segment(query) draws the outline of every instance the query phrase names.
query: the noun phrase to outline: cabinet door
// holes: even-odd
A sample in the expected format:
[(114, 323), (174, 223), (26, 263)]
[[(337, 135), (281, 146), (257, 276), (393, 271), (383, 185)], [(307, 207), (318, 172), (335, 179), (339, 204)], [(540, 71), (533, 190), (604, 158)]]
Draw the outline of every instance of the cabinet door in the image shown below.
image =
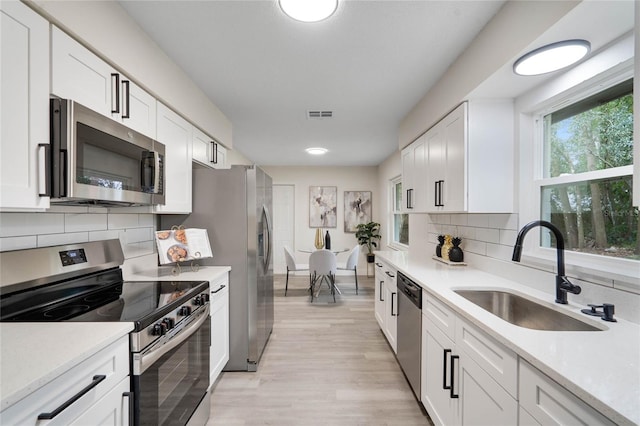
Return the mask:
[(384, 300), (385, 292), (385, 283), (384, 266), (381, 262), (376, 262), (375, 267), (375, 289), (374, 293), (375, 317), (381, 329), (384, 329), (384, 320), (385, 304)]
[[(157, 117), (157, 103), (155, 98), (134, 83), (127, 80), (121, 84), (121, 113), (119, 117), (114, 117), (119, 121), (126, 126), (154, 139), (157, 139), (157, 127), (156, 123)], [(128, 92), (122, 88), (128, 84)]]
[(414, 166), (413, 171), (413, 186), (414, 190), (412, 194), (413, 211), (417, 213), (422, 213), (427, 211), (428, 206), (427, 173), (428, 169), (427, 164), (427, 158), (426, 135), (424, 135), (413, 144), (413, 162)]
[(214, 384), (220, 373), (229, 359), (229, 297), (228, 278), (216, 283), (212, 283), (211, 292), (211, 337), (210, 360), (210, 387)]
[(462, 104), (443, 119), (442, 126), (442, 153), (444, 167), (442, 177), (443, 182), (440, 184), (442, 211), (449, 212), (459, 212), (466, 211), (466, 184), (467, 172), (465, 156), (466, 150), (466, 104)]
[(442, 210), (442, 195), (440, 190), (444, 179), (444, 142), (442, 134), (442, 125), (441, 122), (432, 127), (425, 135), (426, 151), (426, 177), (425, 181), (426, 189), (426, 208), (428, 212), (437, 212)]
[(385, 271), (385, 275), (388, 272), (394, 277), (387, 276), (385, 279), (385, 298), (385, 309), (384, 332), (394, 352), (397, 353), (397, 315), (398, 311), (397, 298), (397, 289), (395, 277), (395, 272), (393, 271)]
[(215, 157), (213, 157), (212, 162), (214, 168), (221, 169), (228, 168), (227, 161), (227, 149), (219, 143), (215, 141), (214, 145), (215, 151)]
[(402, 212), (411, 213), (413, 208), (412, 200), (413, 184), (414, 163), (413, 154), (414, 156), (412, 144), (403, 149), (401, 154), (402, 174), (402, 181), (403, 195), (404, 199), (402, 205)]
[(40, 192), (44, 193), (44, 165), (40, 166), (38, 144), (49, 144), (49, 117), (48, 113), (49, 85), (49, 26), (47, 21), (24, 4), (16, 1), (2, 1), (0, 5), (0, 29), (1, 33), (0, 68), (0, 208), (24, 210), (33, 209), (44, 209), (49, 207), (49, 197), (39, 197)]
[(111, 113), (119, 110), (119, 95), (115, 92), (120, 90), (119, 85), (115, 85), (117, 75), (118, 83), (122, 77), (108, 64), (54, 25), (51, 32), (52, 67), (51, 72), (51, 93), (62, 98), (72, 99), (91, 109), (111, 118)]
[(457, 425), (457, 414), (459, 398), (451, 398), (451, 356), (455, 350), (454, 343), (444, 335), (440, 329), (423, 314), (422, 321), (422, 361), (421, 365), (422, 377), (421, 400), (431, 418), (436, 425)]
[(191, 152), (192, 142), (192, 132), (193, 126), (177, 114), (159, 102), (157, 108), (158, 113), (157, 124), (157, 140), (166, 145), (165, 166), (165, 204), (154, 207), (154, 213), (165, 213), (186, 214), (191, 212), (192, 206), (192, 172), (191, 167), (192, 156)]
[(205, 166), (211, 166), (209, 160), (211, 156), (210, 152), (212, 147), (211, 140), (207, 135), (198, 129), (194, 127), (193, 129), (192, 148), (192, 157), (194, 161)]
[(129, 421), (133, 415), (132, 411), (133, 405), (133, 394), (128, 393), (130, 389), (130, 379), (128, 376), (103, 397), (70, 424), (72, 426), (100, 425), (101, 426), (127, 426), (134, 423)]
[(459, 411), (457, 424), (464, 425), (484, 425), (488, 426), (501, 425), (516, 425), (518, 418), (518, 402), (508, 393), (463, 351), (460, 351), (460, 365), (458, 371), (458, 379), (454, 387), (454, 393), (459, 394)]

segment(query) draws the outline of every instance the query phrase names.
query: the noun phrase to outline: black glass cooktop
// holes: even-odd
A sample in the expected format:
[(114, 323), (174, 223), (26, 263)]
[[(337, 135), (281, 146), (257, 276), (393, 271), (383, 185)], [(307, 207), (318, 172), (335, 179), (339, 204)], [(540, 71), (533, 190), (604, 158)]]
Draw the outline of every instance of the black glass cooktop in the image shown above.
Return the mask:
[(145, 327), (172, 310), (180, 306), (194, 296), (206, 290), (208, 286), (207, 281), (121, 281), (121, 272), (85, 277), (40, 288), (2, 298), (0, 309), (1, 321), (29, 322), (62, 321), (105, 322), (134, 322), (137, 330)]

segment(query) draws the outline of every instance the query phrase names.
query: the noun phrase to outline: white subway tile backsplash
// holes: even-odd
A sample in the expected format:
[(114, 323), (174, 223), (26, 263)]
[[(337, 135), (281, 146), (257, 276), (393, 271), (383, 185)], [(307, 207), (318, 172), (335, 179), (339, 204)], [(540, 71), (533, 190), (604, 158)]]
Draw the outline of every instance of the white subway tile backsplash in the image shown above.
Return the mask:
[(509, 246), (513, 246), (515, 243), (517, 235), (517, 231), (513, 230), (500, 229), (500, 244), (506, 245)]
[(0, 237), (26, 236), (31, 235), (43, 234), (64, 233), (64, 214), (60, 213), (0, 213)]
[(129, 228), (124, 230), (123, 234), (125, 243), (128, 244), (149, 241), (153, 241), (153, 228)]
[(108, 218), (108, 229), (116, 229), (135, 228), (139, 226), (139, 214), (135, 213), (130, 213), (128, 214), (110, 214)]
[(489, 226), (489, 220), (490, 214), (468, 214), (467, 223), (468, 226), (486, 228), (490, 227)]
[(451, 218), (451, 223), (452, 225), (465, 226), (468, 224), (468, 215), (466, 214), (452, 214), (450, 218)]
[(457, 236), (461, 237), (463, 240), (470, 239), (479, 239), (477, 238), (476, 237), (476, 228), (464, 226), (459, 226), (457, 230)]
[(476, 235), (475, 240), (491, 243), (499, 243), (500, 239), (500, 232), (498, 229), (482, 228), (477, 228), (475, 233)]
[(518, 214), (490, 214), (489, 217), (489, 227), (492, 228), (508, 230), (518, 230)]
[(150, 241), (143, 242), (128, 244), (123, 244), (123, 250), (125, 258), (127, 259), (155, 253), (155, 243)]
[(120, 239), (121, 231), (117, 230), (108, 230), (104, 231), (89, 231), (89, 241), (99, 241), (113, 239)]
[(80, 243), (84, 242), (88, 242), (88, 232), (79, 232), (75, 233), (46, 234), (37, 236), (37, 247), (45, 247), (57, 245)]
[(139, 214), (138, 219), (138, 225), (142, 227), (153, 227), (155, 230), (155, 218), (156, 216), (152, 214)]
[(478, 254), (485, 256), (487, 255), (487, 243), (479, 241), (473, 240), (467, 240), (465, 244), (464, 245), (464, 249), (466, 252), (470, 252)]
[[(83, 206), (72, 206), (52, 204), (48, 210), (47, 208), (47, 213), (89, 213), (90, 208)], [(104, 213), (105, 212), (104, 208), (100, 213)]]
[(83, 214), (67, 213), (65, 216), (65, 232), (70, 233), (86, 231), (92, 231), (107, 230), (107, 214)]
[(37, 247), (37, 236), (23, 236), (21, 237), (14, 237), (0, 238), (0, 251), (6, 251), (19, 250), (33, 248)]
[(492, 258), (504, 260), (510, 260), (512, 256), (513, 249), (510, 247), (504, 245), (487, 243), (486, 248), (486, 255)]

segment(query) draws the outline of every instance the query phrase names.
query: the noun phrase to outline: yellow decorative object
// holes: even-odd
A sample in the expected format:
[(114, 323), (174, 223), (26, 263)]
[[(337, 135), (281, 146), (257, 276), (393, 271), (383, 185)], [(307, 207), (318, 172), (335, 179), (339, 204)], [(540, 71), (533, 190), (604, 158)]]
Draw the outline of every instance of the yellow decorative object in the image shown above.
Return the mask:
[(452, 247), (453, 247), (452, 240), (452, 236), (450, 235), (445, 235), (445, 241), (444, 243), (441, 251), (442, 259), (449, 261), (449, 252)]
[(316, 230), (315, 241), (315, 246), (318, 250), (323, 248), (324, 246), (324, 240), (321, 228), (317, 228)]

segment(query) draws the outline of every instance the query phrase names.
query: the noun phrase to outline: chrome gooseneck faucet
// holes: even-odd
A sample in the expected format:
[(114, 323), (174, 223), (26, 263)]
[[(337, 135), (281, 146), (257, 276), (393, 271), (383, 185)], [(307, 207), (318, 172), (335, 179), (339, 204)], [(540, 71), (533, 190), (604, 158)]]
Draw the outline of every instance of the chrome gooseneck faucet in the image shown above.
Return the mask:
[(537, 220), (529, 223), (521, 229), (517, 236), (512, 257), (512, 261), (520, 262), (522, 249), (522, 245), (524, 238), (528, 231), (535, 227), (540, 226), (548, 228), (554, 234), (556, 241), (557, 263), (556, 288), (556, 297), (555, 302), (561, 304), (567, 304), (567, 291), (576, 294), (580, 294), (582, 288), (577, 285), (572, 284), (565, 275), (564, 250), (564, 240), (563, 236), (558, 228), (550, 222), (541, 220)]

